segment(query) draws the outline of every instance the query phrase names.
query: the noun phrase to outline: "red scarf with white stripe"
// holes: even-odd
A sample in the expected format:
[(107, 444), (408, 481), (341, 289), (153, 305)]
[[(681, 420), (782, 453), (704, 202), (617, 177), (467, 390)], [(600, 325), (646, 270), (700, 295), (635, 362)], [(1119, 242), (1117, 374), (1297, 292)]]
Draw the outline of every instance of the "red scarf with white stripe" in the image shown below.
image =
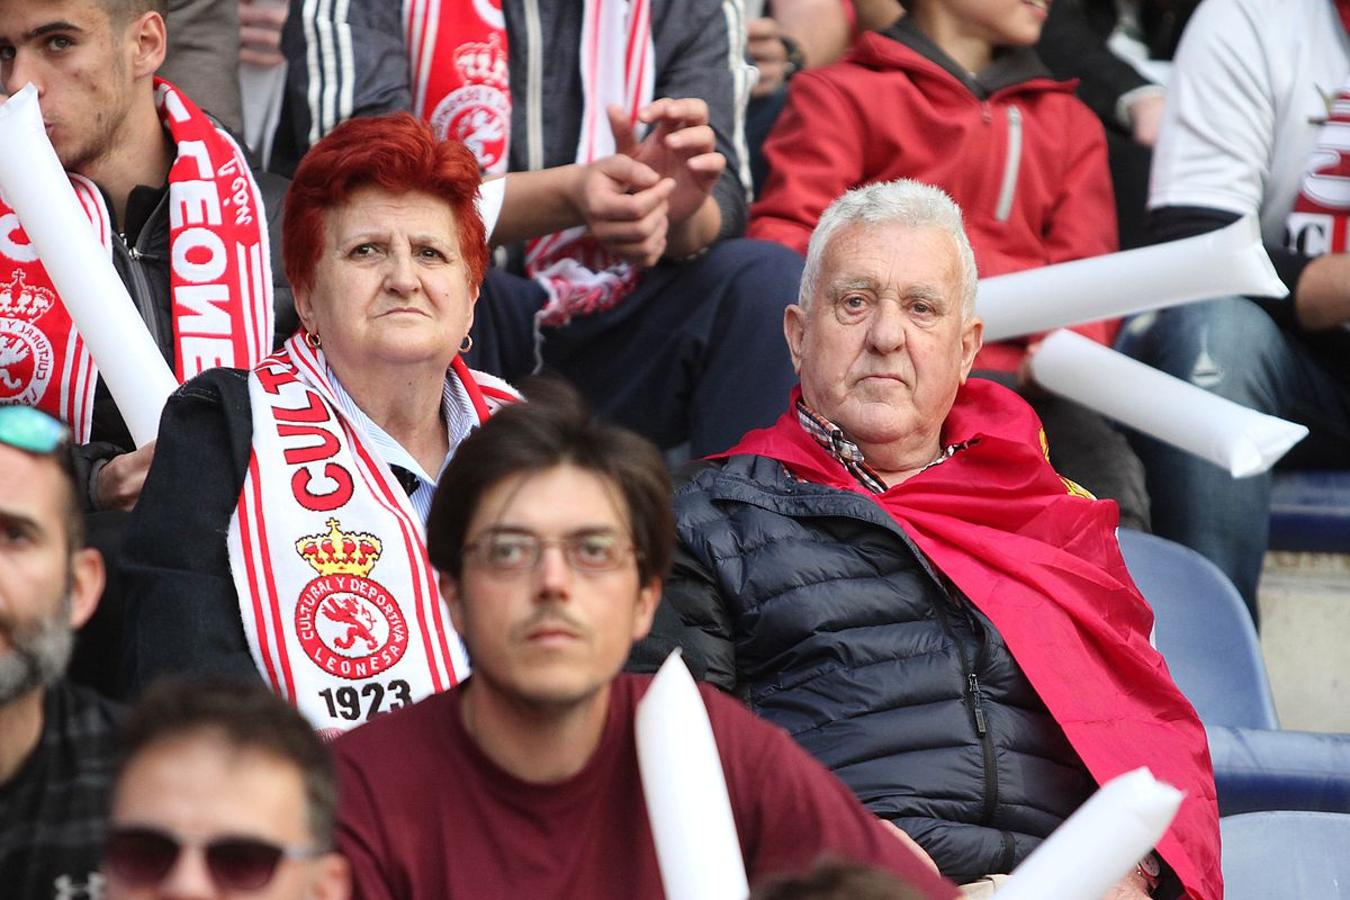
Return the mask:
[[(323, 352), (310, 348), (298, 334), (249, 373), (249, 390), (253, 428), (252, 453), (226, 540), (244, 630), (255, 665), (274, 691), (294, 704), (319, 731), (331, 735), (354, 727), (380, 712), (398, 708), (455, 685), (468, 674), (468, 660), (443, 603), (425, 545), (425, 527), (390, 468), (371, 448), (360, 426), (345, 417), (336, 399)], [(470, 370), (457, 355), (447, 375), (464, 387), (480, 423), (519, 395), (501, 380)]]
[[(485, 174), (505, 173), (510, 139), (511, 107), (508, 67), (509, 47), (500, 0), (404, 0), (403, 15), (415, 112), (428, 121), (440, 136), (461, 140), (475, 154)], [(653, 99), (655, 61), (650, 22), (650, 0), (584, 0), (581, 64), (584, 109), (575, 162), (586, 164), (616, 152), (605, 109), (612, 103), (623, 107), (636, 124), (638, 111)], [(525, 272), (543, 286), (549, 298), (539, 317), (544, 325), (562, 325), (575, 315), (593, 314), (614, 306), (637, 284), (638, 272), (593, 240), (582, 226), (527, 242)]]
[[(1350, 252), (1350, 78), (1335, 96), (1330, 98), (1327, 116), (1306, 169), (1300, 192), (1286, 223), (1288, 249), (1310, 256)], [(1343, 26), (1350, 35), (1350, 0), (1334, 0)]]
[[(169, 238), (175, 374), (180, 383), (213, 366), (251, 367), (270, 351), (274, 324), (270, 251), (260, 192), (243, 154), (231, 137), (170, 83), (156, 79), (156, 98), (160, 119), (178, 150), (168, 175), (170, 216)], [(0, 200), (0, 402), (36, 406), (70, 424), (81, 443), (90, 440), (97, 371), (90, 354), (14, 213)], [(111, 220), (99, 188), (82, 176), (70, 175), (73, 188), (103, 246), (111, 254)]]

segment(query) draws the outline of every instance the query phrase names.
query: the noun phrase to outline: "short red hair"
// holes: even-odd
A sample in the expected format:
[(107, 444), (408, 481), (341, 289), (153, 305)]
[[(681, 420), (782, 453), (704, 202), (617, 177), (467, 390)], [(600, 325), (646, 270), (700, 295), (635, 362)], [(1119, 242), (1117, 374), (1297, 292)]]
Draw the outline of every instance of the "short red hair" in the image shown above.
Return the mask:
[(406, 112), (383, 116), (354, 118), (342, 123), (313, 146), (300, 161), (286, 196), (283, 247), (285, 274), (295, 289), (311, 290), (326, 235), (325, 213), (345, 203), (360, 187), (377, 187), (393, 194), (420, 192), (439, 198), (451, 208), (459, 230), (459, 248), (472, 288), (479, 287), (490, 259), (484, 227), (475, 202), (481, 178), (476, 158), (460, 141), (439, 140), (425, 123)]

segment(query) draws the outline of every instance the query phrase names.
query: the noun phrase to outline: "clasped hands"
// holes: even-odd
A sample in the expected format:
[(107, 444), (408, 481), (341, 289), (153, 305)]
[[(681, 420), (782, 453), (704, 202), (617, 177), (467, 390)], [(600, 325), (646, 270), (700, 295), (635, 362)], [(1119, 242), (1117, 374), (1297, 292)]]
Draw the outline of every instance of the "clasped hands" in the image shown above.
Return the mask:
[(702, 99), (661, 98), (639, 110), (638, 120), (651, 128), (640, 142), (623, 109), (611, 105), (607, 111), (617, 153), (582, 167), (571, 192), (571, 203), (593, 237), (614, 254), (642, 268), (653, 265), (665, 255), (682, 256), (695, 252), (708, 242), (708, 229), (699, 227), (707, 207), (716, 207), (710, 192), (727, 164), (724, 156), (715, 150), (715, 134), (708, 122), (708, 107)]

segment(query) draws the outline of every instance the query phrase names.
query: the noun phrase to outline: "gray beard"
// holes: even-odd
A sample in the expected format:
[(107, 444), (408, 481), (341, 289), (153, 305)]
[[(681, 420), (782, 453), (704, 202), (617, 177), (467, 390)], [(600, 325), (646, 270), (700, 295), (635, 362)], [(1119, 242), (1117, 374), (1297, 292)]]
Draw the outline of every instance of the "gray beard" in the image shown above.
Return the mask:
[(28, 625), (17, 624), (5, 617), (0, 617), (0, 631), (6, 631), (11, 648), (0, 656), (0, 707), (36, 688), (49, 686), (56, 682), (65, 672), (73, 647), (74, 632), (69, 623), (70, 598), (68, 592), (55, 614)]

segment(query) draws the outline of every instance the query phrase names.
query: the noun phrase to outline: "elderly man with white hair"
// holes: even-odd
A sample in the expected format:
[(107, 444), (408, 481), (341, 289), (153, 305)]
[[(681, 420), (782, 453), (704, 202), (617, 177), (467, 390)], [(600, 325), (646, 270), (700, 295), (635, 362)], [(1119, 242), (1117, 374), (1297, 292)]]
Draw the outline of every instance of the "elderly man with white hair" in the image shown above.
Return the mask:
[(1041, 424), (1024, 401), (998, 384), (967, 378), (983, 329), (973, 310), (977, 273), (958, 209), (943, 192), (909, 180), (851, 190), (825, 211), (811, 239), (799, 302), (785, 311), (784, 330), (800, 382), (781, 420), (696, 468), (674, 496), (679, 548), (651, 638), (634, 653), (633, 668), (647, 668), (678, 644), (696, 673), (745, 699), (754, 711), (784, 728), (847, 783), (873, 812), (909, 834), (959, 883), (980, 883), (1011, 870), (1103, 782), (1141, 764), (1188, 793), (1178, 818), (1158, 845), (1117, 887), (1113, 897), (1221, 897), (1216, 797), (1203, 728), (1149, 641), (1153, 615), (1129, 578), (1115, 536), (1117, 506), (1088, 497), (1049, 466)]

